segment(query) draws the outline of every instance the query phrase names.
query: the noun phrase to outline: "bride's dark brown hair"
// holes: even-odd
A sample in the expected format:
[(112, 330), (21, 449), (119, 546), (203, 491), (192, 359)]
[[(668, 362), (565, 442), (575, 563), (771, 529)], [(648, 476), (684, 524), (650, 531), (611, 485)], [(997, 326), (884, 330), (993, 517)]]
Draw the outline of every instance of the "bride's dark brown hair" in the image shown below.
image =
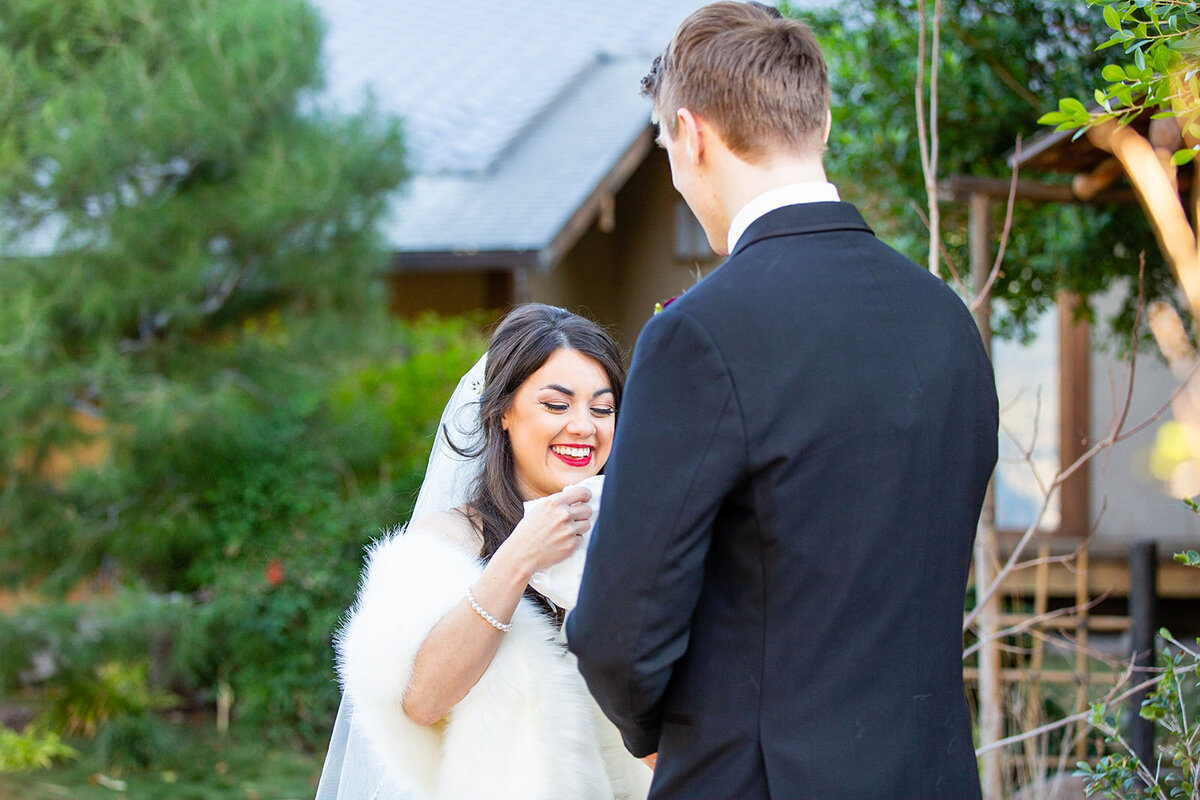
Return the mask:
[[(479, 413), (482, 436), (477, 450), (466, 453), (455, 447), (462, 455), (483, 455), (482, 471), (472, 488), (467, 514), (482, 537), (481, 557), (488, 561), (524, 516), (523, 499), (518, 490), (511, 444), (500, 420), (513, 404), (517, 389), (559, 349), (573, 350), (596, 361), (605, 372), (612, 390), (614, 405), (619, 408), (626, 372), (620, 350), (610, 335), (596, 323), (560, 308), (541, 304), (525, 304), (510, 312), (494, 331), (490, 341)], [(446, 430), (447, 441), (454, 441)]]

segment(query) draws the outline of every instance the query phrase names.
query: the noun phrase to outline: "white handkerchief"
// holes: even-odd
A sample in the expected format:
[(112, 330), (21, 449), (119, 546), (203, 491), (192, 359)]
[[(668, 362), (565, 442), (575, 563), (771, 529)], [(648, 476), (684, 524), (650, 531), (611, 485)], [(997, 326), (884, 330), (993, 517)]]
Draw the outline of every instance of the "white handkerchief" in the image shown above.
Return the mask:
[[(598, 515), (604, 475), (596, 475), (574, 484), (588, 488), (592, 493), (588, 504), (592, 509), (588, 530), (583, 534), (581, 544), (570, 557), (546, 570), (535, 572), (531, 578), (530, 585), (558, 606), (569, 611), (575, 607), (582, 578), (591, 531)], [(526, 515), (545, 498), (539, 498), (524, 503)]]

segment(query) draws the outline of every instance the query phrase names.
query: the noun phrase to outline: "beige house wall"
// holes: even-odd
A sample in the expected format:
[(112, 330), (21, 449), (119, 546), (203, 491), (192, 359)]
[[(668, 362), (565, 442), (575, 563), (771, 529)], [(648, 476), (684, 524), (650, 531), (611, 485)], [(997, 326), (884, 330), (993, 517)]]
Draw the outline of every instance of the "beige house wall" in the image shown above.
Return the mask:
[(497, 270), (471, 270), (448, 272), (401, 272), (388, 275), (390, 309), (396, 315), (410, 317), (429, 311), (448, 315), (483, 309), (501, 309), (510, 303), (512, 281), (509, 272)]
[(392, 312), (408, 317), (427, 311), (451, 314), (480, 309), (500, 309), (515, 301), (536, 301), (560, 306), (593, 319), (609, 328), (630, 355), (639, 332), (652, 315), (656, 304), (681, 294), (720, 262), (716, 258), (701, 262), (676, 259), (676, 213), (682, 199), (673, 188), (665, 151), (653, 149), (615, 197), (612, 230), (605, 232), (597, 219), (554, 269), (546, 271), (531, 270), (515, 275), (503, 271), (401, 272), (389, 277)]
[(546, 272), (532, 272), (525, 277), (524, 285), (517, 291), (520, 299), (556, 305), (588, 317), (608, 326), (612, 326), (621, 300), (618, 275), (620, 265), (617, 255), (617, 239), (622, 235), (619, 228), (610, 233), (603, 232), (598, 225), (594, 223), (555, 268)]
[(526, 279), (523, 296), (530, 300), (554, 304), (584, 314), (609, 327), (629, 353), (641, 328), (652, 315), (655, 304), (681, 294), (719, 262), (681, 262), (675, 259), (675, 233), (676, 205), (682, 201), (672, 185), (666, 153), (655, 148), (615, 197), (615, 227), (607, 234), (595, 223), (555, 269), (545, 274), (532, 274)]

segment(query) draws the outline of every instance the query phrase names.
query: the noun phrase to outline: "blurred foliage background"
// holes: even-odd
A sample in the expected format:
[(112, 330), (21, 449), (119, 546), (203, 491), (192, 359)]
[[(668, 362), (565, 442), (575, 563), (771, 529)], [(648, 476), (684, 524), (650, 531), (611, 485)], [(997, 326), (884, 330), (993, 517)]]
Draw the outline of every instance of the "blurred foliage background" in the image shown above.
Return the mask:
[[(217, 797), (242, 784), (221, 776), (233, 757), (194, 731), (213, 729), (227, 712), (250, 754), (272, 747), (311, 755), (291, 768), (304, 795), (314, 777), (338, 701), (329, 639), (353, 597), (365, 542), (406, 517), (445, 396), (483, 349), (479, 319), (401, 321), (388, 316), (381, 272), (387, 262), (375, 229), (387, 195), (405, 179), (400, 125), (369, 110), (353, 117), (329, 115), (319, 107), (321, 24), (302, 0), (6, 0), (0, 7), (0, 544), (0, 585), (7, 590), (0, 620), (0, 707), (11, 730), (0, 742), (0, 773), (39, 766), (78, 755), (82, 796), (141, 773), (162, 777), (164, 796), (205, 796), (203, 774)], [(34, 796), (27, 784), (0, 780), (4, 797)], [(242, 767), (264, 770), (266, 755)], [(186, 769), (201, 771), (186, 790)]]
[[(1021, 131), (1027, 138), (1047, 129), (1036, 121), (1063, 96), (1090, 96), (1103, 66), (1119, 56), (1116, 51), (1094, 51), (1111, 33), (1099, 13), (1082, 0), (965, 0), (943, 3), (939, 98), (940, 176), (963, 175), (1011, 178), (1007, 159)], [(831, 67), (833, 125), (825, 164), (847, 199), (859, 206), (881, 237), (919, 263), (927, 263), (929, 233), (923, 220), (926, 198), (919, 156), (914, 91), (917, 76), (920, 17), (917, 0), (846, 0), (803, 15), (816, 29)], [(1127, 346), (1136, 304), (1135, 290), (1111, 318), (1098, 321), (1088, 298), (1136, 278), (1139, 251), (1146, 251), (1146, 298), (1164, 298), (1190, 319), (1172, 294), (1175, 284), (1142, 211), (1137, 205), (1038, 204), (1022, 200), (1016, 204), (1004, 269), (996, 283), (993, 325), (999, 336), (1024, 338), (1032, 335), (1032, 324), (1063, 289), (1084, 295), (1081, 311), (1119, 346)], [(966, 203), (942, 203), (941, 228), (946, 251), (961, 276), (969, 277)], [(1004, 203), (996, 203), (993, 235), (998, 239), (1003, 228)], [(1022, 175), (1043, 182), (1068, 181), (1070, 176)], [(942, 263), (942, 277), (954, 284), (954, 274)]]

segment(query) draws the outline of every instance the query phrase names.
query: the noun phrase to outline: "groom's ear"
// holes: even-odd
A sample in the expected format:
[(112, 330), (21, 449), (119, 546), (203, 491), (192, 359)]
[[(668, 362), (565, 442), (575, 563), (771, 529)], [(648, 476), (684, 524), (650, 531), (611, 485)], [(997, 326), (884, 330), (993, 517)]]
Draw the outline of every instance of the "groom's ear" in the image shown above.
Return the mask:
[(698, 164), (703, 157), (705, 146), (704, 136), (705, 132), (702, 128), (702, 122), (688, 108), (680, 108), (677, 112), (677, 134), (683, 141), (684, 151), (690, 162), (694, 165)]

